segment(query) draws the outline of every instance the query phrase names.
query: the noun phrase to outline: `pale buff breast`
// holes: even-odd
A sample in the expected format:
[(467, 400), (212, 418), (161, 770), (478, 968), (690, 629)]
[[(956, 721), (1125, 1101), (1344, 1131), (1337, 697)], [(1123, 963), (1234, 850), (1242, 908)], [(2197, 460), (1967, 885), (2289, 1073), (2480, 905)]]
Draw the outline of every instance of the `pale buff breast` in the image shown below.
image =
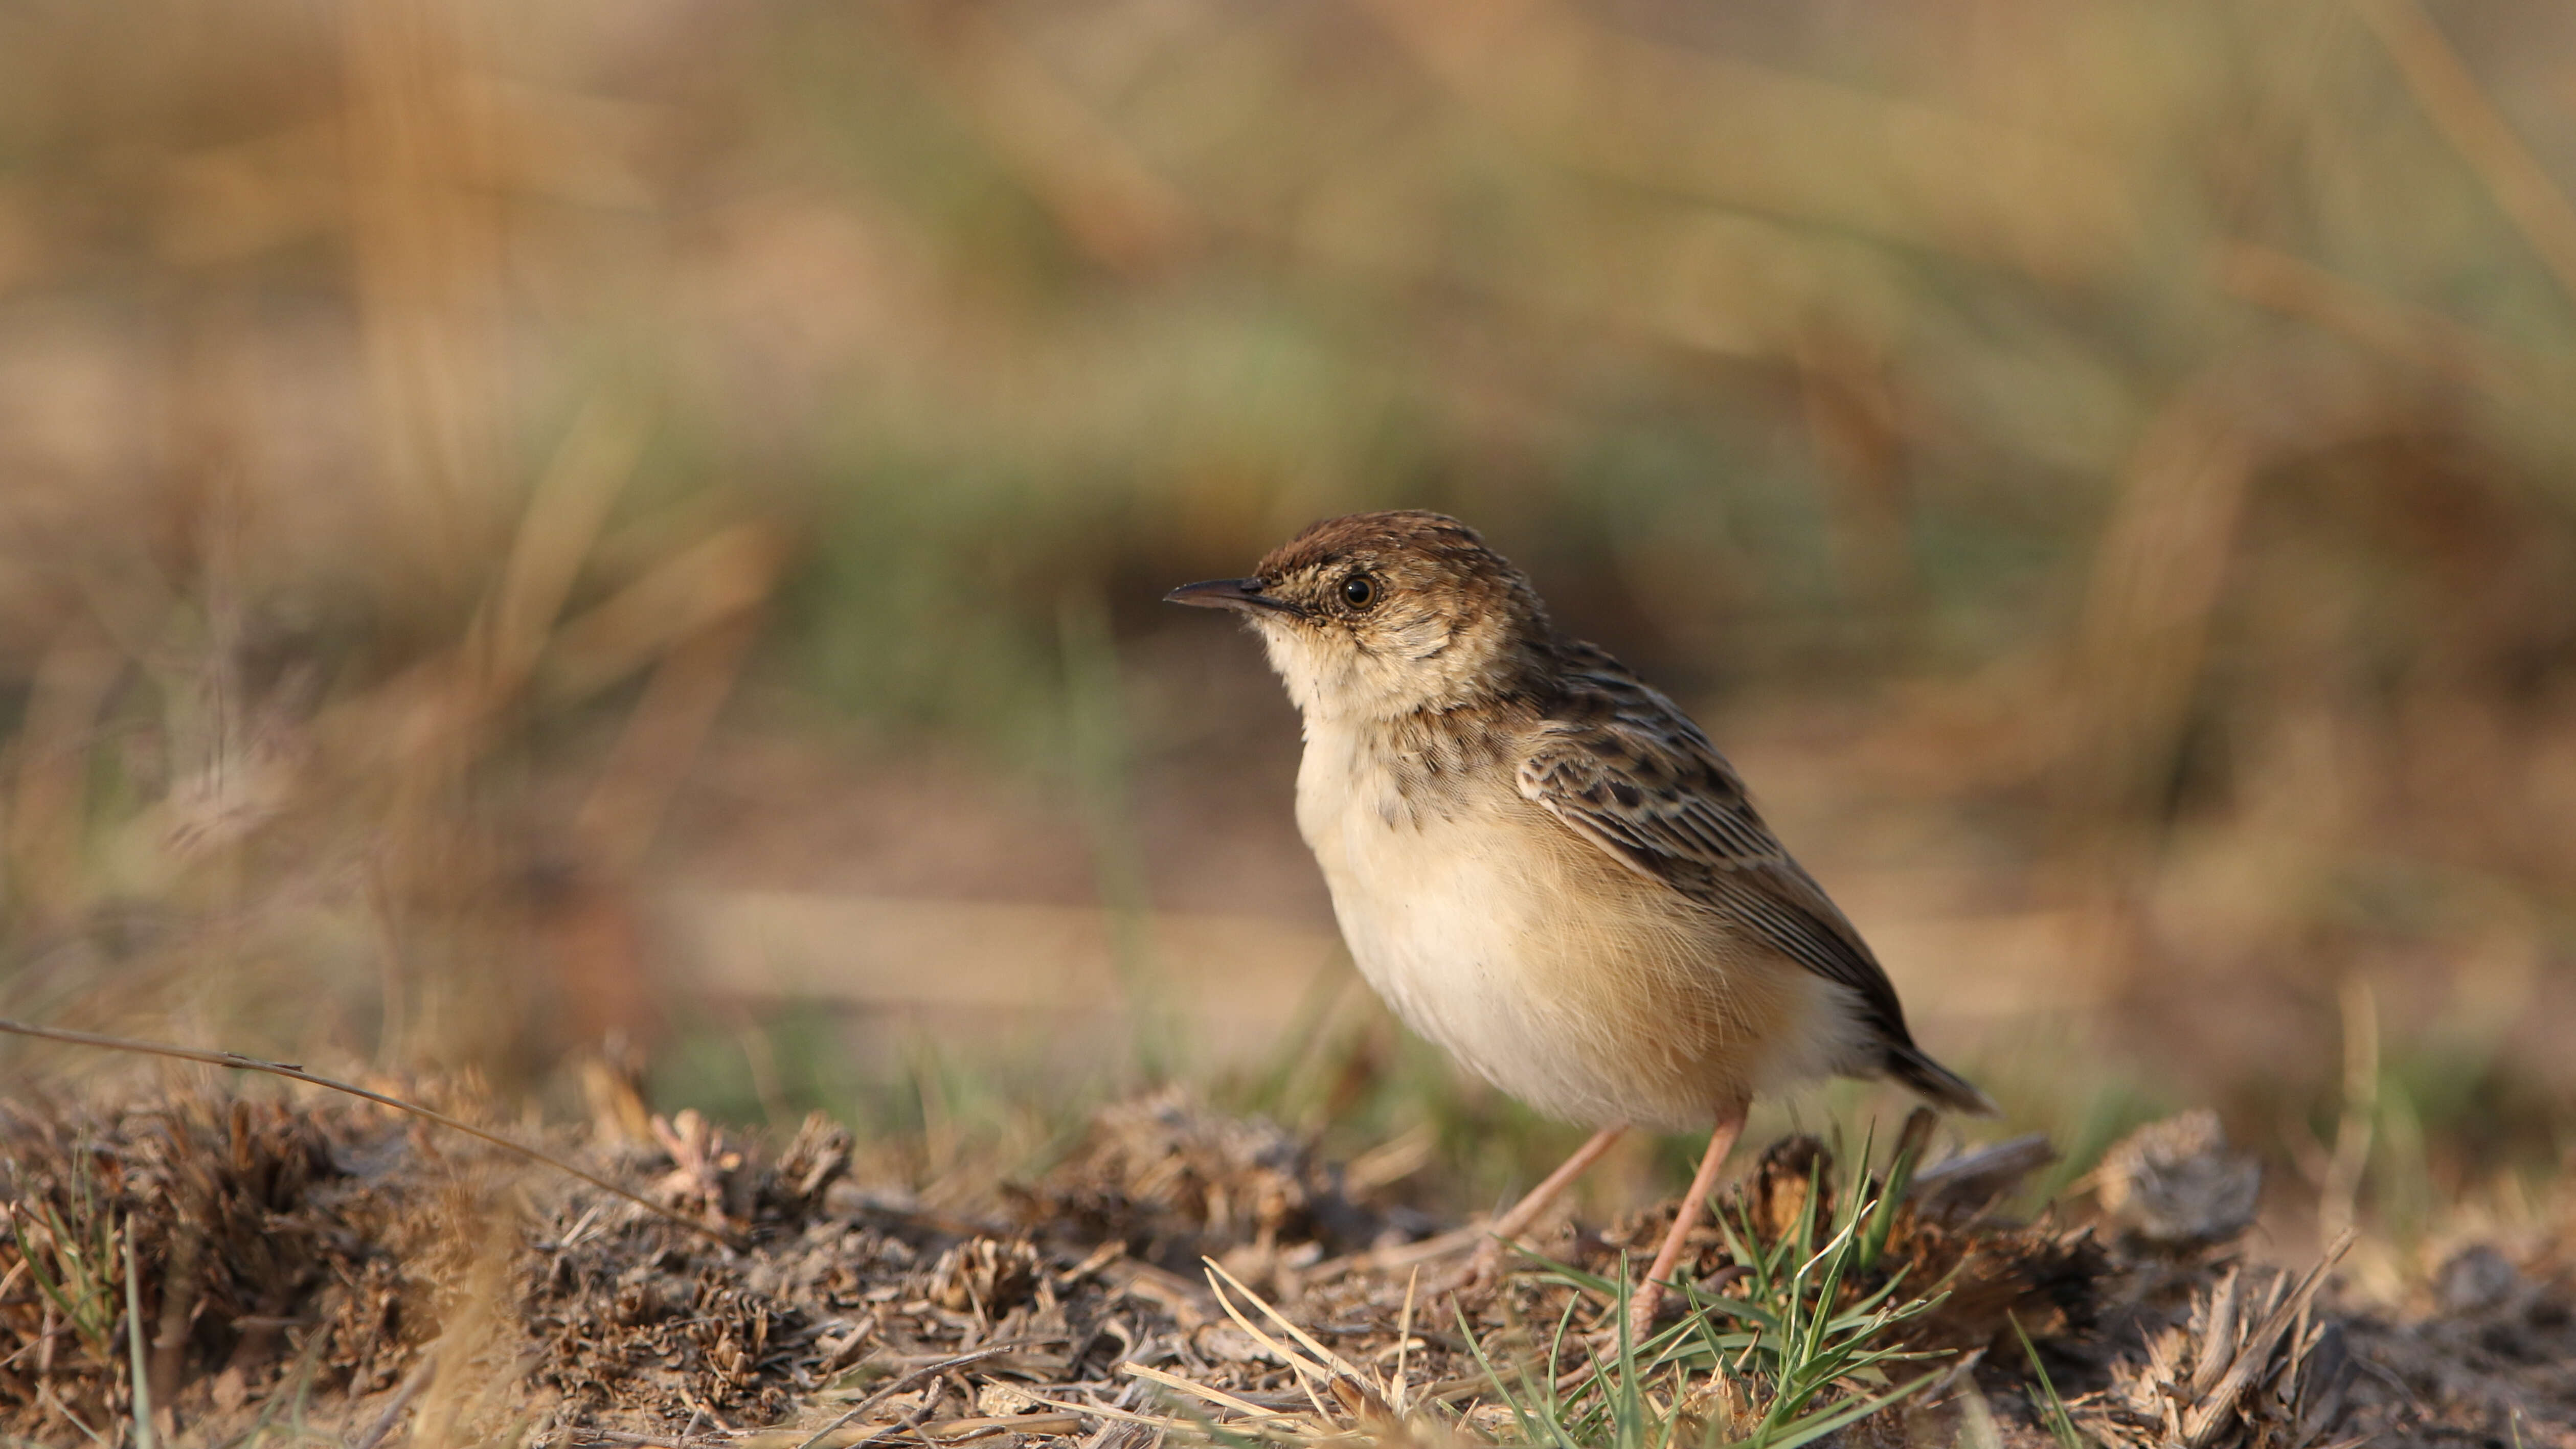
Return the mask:
[(1502, 1090), (1553, 1117), (1595, 1125), (1700, 1128), (1757, 1092), (1841, 1069), (1855, 1059), (1861, 1037), (1847, 992), (1744, 938), (1664, 886), (1634, 873), (1519, 795), (1507, 770), (1479, 770), (1406, 797), (1361, 742), (1333, 730), (1310, 731), (1298, 792), (1298, 822), (1324, 873), (1342, 930), (1361, 972), (1407, 1024)]

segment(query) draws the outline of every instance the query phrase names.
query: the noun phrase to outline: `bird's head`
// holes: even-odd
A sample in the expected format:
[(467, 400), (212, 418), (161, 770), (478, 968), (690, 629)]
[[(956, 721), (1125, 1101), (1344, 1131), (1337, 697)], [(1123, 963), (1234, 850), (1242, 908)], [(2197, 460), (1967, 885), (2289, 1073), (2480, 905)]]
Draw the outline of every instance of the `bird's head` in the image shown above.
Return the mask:
[(1166, 595), (1170, 602), (1238, 610), (1262, 637), (1270, 661), (1307, 720), (1392, 718), (1471, 705), (1519, 690), (1541, 664), (1550, 629), (1543, 606), (1524, 576), (1457, 519), (1420, 510), (1348, 515), (1316, 523), (1262, 559), (1253, 577), (1189, 584)]

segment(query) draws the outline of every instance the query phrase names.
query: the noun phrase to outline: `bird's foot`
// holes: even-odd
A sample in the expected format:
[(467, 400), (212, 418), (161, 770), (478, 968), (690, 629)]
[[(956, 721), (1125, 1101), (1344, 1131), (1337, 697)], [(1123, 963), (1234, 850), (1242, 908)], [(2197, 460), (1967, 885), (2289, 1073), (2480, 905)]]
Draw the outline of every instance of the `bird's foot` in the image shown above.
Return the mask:
[(1429, 1297), (1453, 1299), (1459, 1306), (1470, 1306), (1483, 1302), (1499, 1284), (1501, 1279), (1501, 1241), (1489, 1236), (1480, 1242), (1466, 1263), (1444, 1274), (1428, 1286)]
[[(1639, 1285), (1632, 1294), (1629, 1306), (1628, 1327), (1631, 1343), (1642, 1345), (1668, 1315), (1675, 1297), (1660, 1284), (1651, 1280)], [(1721, 1268), (1699, 1283), (1698, 1287), (1703, 1299), (1712, 1299), (1750, 1271), (1740, 1264), (1731, 1264)], [(1709, 1304), (1703, 1311), (1725, 1312), (1723, 1304)]]
[(1664, 1305), (1664, 1297), (1660, 1285), (1650, 1281), (1639, 1285), (1632, 1295), (1629, 1303), (1628, 1330), (1629, 1342), (1640, 1348), (1653, 1333)]

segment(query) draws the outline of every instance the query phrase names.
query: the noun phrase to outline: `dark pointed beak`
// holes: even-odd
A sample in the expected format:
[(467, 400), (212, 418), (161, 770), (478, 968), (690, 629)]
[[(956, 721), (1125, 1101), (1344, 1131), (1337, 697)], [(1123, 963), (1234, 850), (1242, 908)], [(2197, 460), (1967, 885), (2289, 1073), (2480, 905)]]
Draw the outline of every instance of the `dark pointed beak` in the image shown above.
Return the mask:
[(1257, 578), (1201, 581), (1176, 588), (1164, 596), (1166, 602), (1201, 607), (1233, 609), (1244, 612), (1270, 611), (1291, 614), (1301, 612), (1295, 604), (1263, 594), (1260, 590), (1263, 581)]

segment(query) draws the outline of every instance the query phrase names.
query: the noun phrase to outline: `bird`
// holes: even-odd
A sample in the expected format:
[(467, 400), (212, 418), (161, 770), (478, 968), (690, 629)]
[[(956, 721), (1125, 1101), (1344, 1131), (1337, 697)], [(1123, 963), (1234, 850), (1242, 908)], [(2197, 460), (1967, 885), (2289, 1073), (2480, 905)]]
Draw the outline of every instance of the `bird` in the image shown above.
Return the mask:
[(1681, 708), (1603, 650), (1560, 631), (1528, 577), (1455, 517), (1401, 509), (1317, 521), (1261, 559), (1251, 576), (1182, 585), (1166, 601), (1235, 612), (1248, 622), (1301, 716), (1303, 743), (1294, 807), (1355, 966), (1401, 1020), (1475, 1074), (1544, 1115), (1597, 1129), (1565, 1162), (1486, 1228), (1471, 1279), (1491, 1283), (1501, 1250), (1630, 1128), (1710, 1132), (1689, 1191), (1629, 1304), (1641, 1340), (1755, 1098), (1829, 1075), (1892, 1078), (1939, 1107), (1993, 1116), (1992, 1100), (1916, 1046), (1892, 982), (1856, 928), (1764, 823), (1737, 772)]

